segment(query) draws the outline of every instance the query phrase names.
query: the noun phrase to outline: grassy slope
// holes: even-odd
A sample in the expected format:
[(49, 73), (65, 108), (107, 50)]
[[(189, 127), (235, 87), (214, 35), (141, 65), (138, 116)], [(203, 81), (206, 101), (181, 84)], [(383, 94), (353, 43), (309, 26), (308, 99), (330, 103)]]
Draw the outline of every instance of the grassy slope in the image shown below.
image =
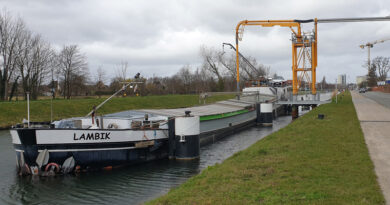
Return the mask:
[[(384, 199), (376, 179), (373, 168), (355, 110), (349, 94), (345, 94), (338, 104), (330, 104), (324, 105), (301, 117), (286, 127), (256, 143), (247, 149), (237, 153), (222, 163), (209, 167), (177, 188), (173, 189), (167, 194), (149, 203), (154, 204), (256, 204), (260, 203), (273, 204), (384, 204)], [(323, 113), (327, 117), (323, 120), (317, 119), (317, 113)]]
[[(114, 98), (103, 106), (98, 112), (98, 114), (104, 114), (133, 109), (160, 108), (171, 108), (186, 107), (196, 105), (199, 103), (198, 95), (165, 95), (163, 96), (128, 97), (124, 98)], [(77, 116), (84, 116), (92, 109), (93, 105), (97, 105), (105, 100), (106, 98), (97, 99), (92, 98), (88, 99), (76, 99), (68, 100), (58, 99), (53, 101), (53, 115), (54, 119), (58, 119)], [(15, 101), (13, 102), (0, 102), (0, 127), (6, 127), (21, 122), (23, 118), (26, 118), (26, 101)], [(30, 101), (30, 109), (31, 113), (30, 115), (31, 121), (50, 121), (50, 100)], [(209, 103), (234, 97), (231, 95), (219, 95), (217, 96), (213, 96), (207, 99), (208, 104)]]

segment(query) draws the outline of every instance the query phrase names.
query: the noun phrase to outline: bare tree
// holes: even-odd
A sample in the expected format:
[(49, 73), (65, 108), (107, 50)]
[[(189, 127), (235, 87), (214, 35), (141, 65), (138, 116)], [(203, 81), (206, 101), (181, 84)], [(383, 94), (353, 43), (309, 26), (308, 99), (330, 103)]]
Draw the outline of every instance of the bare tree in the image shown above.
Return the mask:
[(212, 48), (207, 48), (206, 46), (202, 46), (201, 49), (201, 55), (203, 59), (203, 67), (207, 70), (215, 75), (218, 79), (222, 79), (221, 70), (220, 66), (219, 65), (219, 53)]
[(234, 55), (233, 52), (230, 56), (226, 57), (223, 52), (218, 55), (218, 59), (219, 61), (227, 71), (228, 75), (232, 76), (230, 77), (234, 79), (235, 79), (237, 74), (236, 65), (235, 53)]
[(211, 91), (211, 88), (210, 83), (213, 83), (214, 85), (214, 79), (209, 74), (204, 67), (200, 68), (197, 68), (194, 73), (193, 80), (195, 85), (194, 85), (196, 93), (206, 92)]
[(10, 80), (13, 76), (15, 72), (16, 68), (16, 64), (15, 62), (18, 51), (17, 50), (17, 42), (20, 36), (23, 32), (25, 28), (24, 22), (20, 19), (15, 20), (11, 17), (7, 11), (3, 10), (0, 14), (0, 54), (1, 58), (0, 65), (0, 100), (8, 100), (8, 93), (9, 89), (8, 87)]
[[(43, 40), (39, 34), (33, 35), (31, 31), (27, 29), (23, 20), (19, 18), (15, 20), (10, 16), (8, 12), (4, 11), (0, 16), (0, 53), (1, 57), (0, 76), (0, 98), (3, 100), (9, 99), (10, 100), (18, 88), (18, 80), (21, 79), (20, 85), (21, 84), (25, 97), (27, 92), (30, 92), (33, 99), (37, 99), (41, 86), (45, 79), (49, 71), (53, 66), (53, 60), (54, 52), (51, 48), (50, 44)], [(12, 85), (10, 97), (8, 96), (10, 80), (14, 81)]]
[(185, 91), (185, 93), (190, 93), (191, 89), (191, 86), (193, 82), (193, 75), (191, 71), (191, 67), (188, 65), (184, 66), (183, 66), (176, 75), (177, 75), (180, 80), (182, 81), (182, 85)]
[(389, 57), (385, 57), (379, 56), (375, 58), (374, 58), (372, 62), (373, 66), (374, 64), (378, 73), (378, 80), (381, 81), (385, 81), (388, 73), (390, 69), (389, 61)]
[(86, 58), (80, 51), (78, 45), (65, 45), (62, 49), (58, 57), (59, 67), (62, 75), (63, 81), (63, 92), (64, 98), (70, 99), (72, 92), (73, 87), (72, 86), (73, 83), (78, 83), (77, 79), (80, 80), (80, 77), (85, 77), (88, 71), (87, 63)]
[(99, 97), (100, 98), (102, 94), (105, 87), (105, 82), (104, 84), (105, 79), (105, 75), (106, 75), (102, 67), (100, 65), (99, 68), (97, 70), (96, 83), (96, 87), (97, 91), (96, 93)]
[[(245, 57), (240, 56), (241, 60), (239, 65), (240, 69), (240, 79), (242, 79), (245, 81), (251, 79), (256, 79), (262, 76), (265, 76), (266, 74), (267, 67), (262, 64), (258, 64), (255, 58), (249, 56), (245, 58)], [(236, 55), (235, 53), (231, 53), (231, 55), (224, 55), (225, 53), (224, 52), (220, 52), (219, 54), (218, 52), (218, 59), (222, 66), (226, 69), (227, 73), (231, 78), (232, 79), (236, 79), (237, 74), (236, 61)]]
[(26, 30), (20, 37), (18, 44), (20, 48), (16, 62), (18, 69), (18, 73), (21, 77), (23, 90), (25, 97), (27, 92), (30, 92), (33, 99), (37, 99), (39, 92), (41, 86), (44, 80), (48, 75), (53, 67), (54, 56), (54, 52), (51, 47), (49, 43), (45, 42), (40, 35), (32, 36), (31, 32)]
[(167, 88), (166, 84), (164, 82), (164, 78), (153, 75), (154, 76), (146, 80), (145, 90), (146, 94), (156, 94), (160, 95), (162, 94), (166, 94)]
[(219, 65), (220, 63), (219, 59), (221, 54), (216, 51), (212, 48), (207, 48), (206, 46), (202, 46), (200, 50), (202, 58), (203, 58), (203, 64), (202, 66), (207, 70), (216, 76), (218, 80), (218, 91), (223, 91), (224, 89), (224, 79), (223, 79), (221, 66)]
[(70, 79), (71, 85), (71, 89), (70, 91), (71, 95), (77, 96), (84, 95), (88, 96), (90, 94), (91, 90), (90, 88), (89, 90), (87, 86), (89, 78), (88, 80), (86, 73), (88, 73), (86, 72), (84, 73), (77, 73), (71, 76), (71, 81)]
[(123, 61), (117, 66), (116, 71), (116, 78), (120, 80), (121, 81), (125, 81), (127, 79), (127, 75), (128, 63), (127, 61)]
[(99, 66), (97, 70), (96, 77), (96, 82), (103, 82), (101, 83), (106, 84), (104, 83), (106, 79), (105, 80), (106, 76), (106, 73), (102, 67), (103, 66)]

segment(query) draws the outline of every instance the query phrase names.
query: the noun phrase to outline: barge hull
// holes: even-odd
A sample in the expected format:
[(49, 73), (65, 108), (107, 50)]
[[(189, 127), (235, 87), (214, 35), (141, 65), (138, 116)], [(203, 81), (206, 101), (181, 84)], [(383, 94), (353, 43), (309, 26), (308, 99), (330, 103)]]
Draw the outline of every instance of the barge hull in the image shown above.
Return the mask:
[(202, 146), (212, 143), (232, 134), (236, 133), (253, 126), (256, 124), (256, 110), (250, 111), (246, 113), (234, 116), (216, 120), (202, 121), (200, 125), (201, 125), (200, 144)]
[(144, 162), (168, 157), (168, 145), (167, 130), (162, 129), (158, 130), (85, 130), (81, 129), (77, 130), (43, 129), (11, 129), (12, 139), (18, 162), (25, 163), (29, 166), (35, 166), (37, 158), (40, 152), (47, 150), (49, 154), (49, 162), (62, 165), (67, 158), (73, 157), (76, 164), (84, 168), (94, 168), (110, 166), (117, 166)]
[(84, 169), (91, 169), (112, 166), (119, 166), (140, 163), (165, 158), (169, 155), (167, 154), (168, 146), (167, 139), (155, 141), (155, 145), (146, 147), (126, 146), (126, 142), (123, 147), (104, 145), (104, 149), (94, 146), (96, 148), (81, 148), (73, 147), (65, 148), (66, 146), (57, 147), (42, 145), (14, 145), (18, 160), (22, 159), (20, 155), (23, 153), (25, 162), (30, 166), (34, 165), (39, 153), (46, 149), (49, 151), (49, 162), (53, 162), (61, 166), (67, 158), (72, 157), (75, 159), (77, 165)]

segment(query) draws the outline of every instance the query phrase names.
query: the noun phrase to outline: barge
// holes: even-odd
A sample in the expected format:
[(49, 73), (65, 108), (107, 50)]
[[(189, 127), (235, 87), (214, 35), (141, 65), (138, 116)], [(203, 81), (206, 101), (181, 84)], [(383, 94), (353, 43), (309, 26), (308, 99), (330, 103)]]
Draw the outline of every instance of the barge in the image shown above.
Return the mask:
[(21, 174), (30, 174), (45, 175), (103, 169), (111, 169), (117, 167), (166, 158), (185, 160), (199, 158), (199, 147), (217, 140), (223, 137), (258, 123), (269, 126), (272, 122), (274, 105), (268, 102), (275, 98), (271, 96), (257, 96), (244, 96), (239, 100), (232, 99), (207, 105), (175, 109), (148, 109), (122, 112), (103, 116), (95, 116), (95, 112), (101, 105), (96, 108), (88, 116), (65, 119), (48, 123), (27, 123), (16, 125), (10, 130), (17, 157), (17, 165)]

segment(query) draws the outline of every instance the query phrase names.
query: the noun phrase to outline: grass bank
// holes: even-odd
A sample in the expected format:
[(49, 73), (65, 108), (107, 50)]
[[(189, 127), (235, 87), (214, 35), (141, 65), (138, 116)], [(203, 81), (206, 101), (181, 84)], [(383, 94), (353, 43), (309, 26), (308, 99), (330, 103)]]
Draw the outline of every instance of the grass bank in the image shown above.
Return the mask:
[[(100, 109), (98, 111), (99, 114), (104, 114), (134, 109), (155, 108), (175, 108), (193, 106), (199, 104), (199, 100), (198, 95), (165, 95), (163, 96), (153, 96), (114, 98), (107, 103)], [(92, 109), (93, 105), (97, 105), (104, 101), (106, 98), (90, 98), (86, 99), (70, 99), (72, 100), (57, 99), (53, 101), (53, 118), (58, 119), (77, 116), (84, 116)], [(0, 102), (0, 128), (8, 127), (21, 122), (23, 118), (27, 118), (26, 109), (27, 106), (26, 101), (13, 101), (11, 102)], [(30, 102), (30, 121), (50, 121), (50, 110), (51, 100), (38, 100)], [(217, 96), (212, 96), (207, 99), (207, 103), (233, 98), (233, 95), (215, 95)]]
[[(179, 187), (173, 189), (167, 194), (148, 203), (149, 204), (295, 204), (384, 204), (384, 198), (377, 183), (373, 165), (369, 155), (355, 110), (349, 92), (339, 97), (339, 104), (333, 103), (321, 106), (298, 119), (279, 131), (270, 135), (256, 143), (247, 149), (237, 153), (220, 164), (208, 167), (200, 174), (191, 178)], [(319, 113), (325, 114), (325, 120), (316, 119)]]

